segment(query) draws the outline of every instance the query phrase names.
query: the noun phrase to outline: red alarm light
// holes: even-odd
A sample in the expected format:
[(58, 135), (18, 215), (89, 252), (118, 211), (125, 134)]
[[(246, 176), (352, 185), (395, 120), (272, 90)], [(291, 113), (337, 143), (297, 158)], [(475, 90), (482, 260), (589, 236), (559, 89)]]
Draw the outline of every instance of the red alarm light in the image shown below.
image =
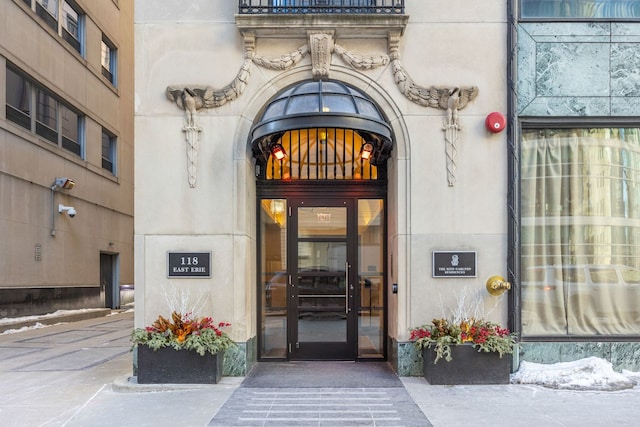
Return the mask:
[(486, 127), (488, 131), (494, 133), (498, 133), (504, 130), (506, 126), (506, 120), (505, 116), (501, 113), (497, 112), (491, 112), (487, 117), (485, 123)]

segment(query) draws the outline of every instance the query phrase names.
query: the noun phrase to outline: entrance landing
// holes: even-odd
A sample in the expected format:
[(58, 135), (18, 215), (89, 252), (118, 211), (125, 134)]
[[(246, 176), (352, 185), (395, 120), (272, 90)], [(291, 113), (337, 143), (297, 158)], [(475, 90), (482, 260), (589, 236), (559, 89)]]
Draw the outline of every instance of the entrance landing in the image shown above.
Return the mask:
[(255, 365), (242, 383), (241, 387), (255, 387), (259, 388), (272, 387), (294, 387), (298, 388), (317, 387), (344, 387), (348, 388), (371, 387), (403, 387), (402, 382), (386, 362), (357, 362), (298, 361), (294, 362), (260, 362)]
[(432, 425), (404, 388), (402, 383), (386, 362), (321, 362), (312, 361), (279, 363), (264, 362), (256, 364), (244, 380), (207, 426), (252, 426), (275, 427), (293, 426), (300, 427), (384, 426), (425, 427)]

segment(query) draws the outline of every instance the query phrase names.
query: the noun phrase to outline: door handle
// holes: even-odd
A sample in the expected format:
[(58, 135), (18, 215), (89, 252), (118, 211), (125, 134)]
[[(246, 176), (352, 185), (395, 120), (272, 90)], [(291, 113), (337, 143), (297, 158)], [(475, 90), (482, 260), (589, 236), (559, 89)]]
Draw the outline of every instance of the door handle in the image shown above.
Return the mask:
[(345, 314), (349, 314), (349, 270), (350, 266), (348, 262), (345, 262), (345, 310)]

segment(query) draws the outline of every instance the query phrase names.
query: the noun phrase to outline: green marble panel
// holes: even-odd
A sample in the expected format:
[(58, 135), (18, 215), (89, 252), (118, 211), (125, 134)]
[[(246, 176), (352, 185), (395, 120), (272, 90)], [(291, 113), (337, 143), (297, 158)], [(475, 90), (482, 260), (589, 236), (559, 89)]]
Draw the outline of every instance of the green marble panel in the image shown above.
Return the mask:
[(640, 342), (626, 342), (624, 343), (611, 343), (611, 361), (615, 369), (620, 370), (627, 370), (635, 372), (640, 372)]
[(522, 349), (520, 355), (520, 360), (536, 363), (550, 364), (562, 362), (570, 362), (589, 357), (598, 357), (611, 362), (614, 369), (618, 371), (625, 369), (636, 371), (640, 370), (640, 342), (628, 342), (624, 343), (616, 342), (530, 342), (528, 343), (522, 343)]
[(256, 362), (256, 336), (243, 343), (236, 343), (236, 348), (228, 349), (225, 353), (223, 375), (228, 376), (245, 376), (246, 374)]
[(553, 117), (557, 116), (578, 117), (637, 116), (640, 102), (640, 24), (629, 22), (609, 23), (605, 22), (567, 23), (547, 22), (543, 23), (523, 23), (518, 26), (517, 77), (518, 114), (524, 116)]
[(421, 351), (418, 350), (412, 342), (397, 342), (396, 350), (397, 352), (397, 372), (399, 376), (423, 376), (422, 361), (422, 356)]

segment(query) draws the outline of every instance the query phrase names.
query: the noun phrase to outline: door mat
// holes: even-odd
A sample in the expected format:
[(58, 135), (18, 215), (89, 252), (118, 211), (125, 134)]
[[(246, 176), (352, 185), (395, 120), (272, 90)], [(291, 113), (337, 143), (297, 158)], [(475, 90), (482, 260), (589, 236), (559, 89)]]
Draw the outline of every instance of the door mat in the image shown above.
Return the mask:
[(356, 362), (314, 361), (296, 361), (294, 362), (259, 362), (255, 364), (242, 383), (241, 387), (264, 388), (317, 388), (325, 387), (348, 388), (372, 388), (403, 387), (402, 382), (387, 362)]

